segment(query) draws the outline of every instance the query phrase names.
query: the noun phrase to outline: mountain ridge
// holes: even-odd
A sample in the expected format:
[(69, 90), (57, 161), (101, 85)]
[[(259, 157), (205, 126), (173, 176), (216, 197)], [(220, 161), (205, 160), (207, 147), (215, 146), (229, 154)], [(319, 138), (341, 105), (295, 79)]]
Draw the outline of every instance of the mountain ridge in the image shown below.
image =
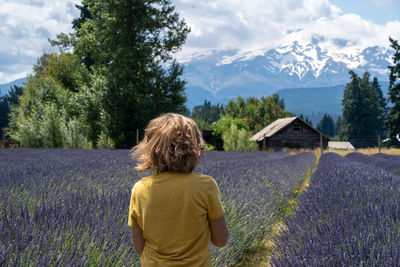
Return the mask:
[(388, 67), (391, 63), (391, 58), (393, 51), (383, 47), (373, 46), (362, 49), (355, 47), (346, 47), (342, 50), (330, 51), (321, 48), (317, 41), (310, 43), (301, 43), (296, 41), (290, 44), (257, 53), (243, 52), (233, 50), (221, 51), (210, 51), (201, 55), (197, 55), (191, 60), (186, 59), (184, 63), (185, 67), (183, 78), (188, 81), (187, 86), (188, 104), (189, 108), (203, 103), (205, 99), (215, 103), (225, 103), (239, 94), (243, 97), (256, 96), (267, 96), (281, 89), (290, 88), (332, 87), (348, 83), (350, 79), (348, 72), (352, 70), (361, 76), (365, 71), (369, 71), (372, 77), (377, 77), (380, 82), (387, 82), (389, 74)]
[[(220, 51), (214, 50), (194, 55), (182, 61), (184, 68), (183, 79), (187, 80), (186, 90), (187, 100), (187, 105), (190, 110), (196, 105), (201, 105), (206, 100), (216, 103), (226, 104), (230, 99), (234, 99), (239, 95), (245, 98), (252, 96), (261, 97), (277, 93), (285, 100), (288, 110), (296, 114), (302, 113), (306, 115), (312, 113), (340, 113), (342, 93), (345, 85), (351, 79), (348, 73), (351, 69), (361, 76), (364, 71), (369, 71), (372, 77), (377, 77), (385, 94), (389, 72), (388, 67), (391, 63), (391, 58), (393, 51), (383, 47), (373, 46), (362, 49), (356, 47), (346, 46), (346, 42), (342, 42), (343, 49), (332, 51), (323, 49), (316, 40), (308, 43), (295, 41), (273, 49), (267, 49), (263, 51), (253, 51), (241, 52), (237, 50), (228, 50)], [(22, 85), (27, 79), (23, 78), (0, 86), (0, 95), (4, 95), (13, 84)], [(308, 98), (308, 107), (300, 102)], [(296, 103), (296, 99), (301, 101)], [(300, 106), (304, 110), (299, 110)]]

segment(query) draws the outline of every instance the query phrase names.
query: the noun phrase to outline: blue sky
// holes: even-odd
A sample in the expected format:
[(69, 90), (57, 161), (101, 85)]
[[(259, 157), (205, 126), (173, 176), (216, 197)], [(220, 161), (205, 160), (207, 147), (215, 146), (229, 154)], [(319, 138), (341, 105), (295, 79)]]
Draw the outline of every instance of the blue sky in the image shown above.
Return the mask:
[[(376, 45), (389, 47), (388, 35), (400, 40), (400, 0), (250, 0), (244, 5), (242, 0), (171, 0), (173, 4), (192, 30), (181, 52), (177, 55), (178, 59), (190, 58), (193, 54), (206, 52), (212, 50), (220, 50), (231, 49), (254, 52), (278, 47), (284, 44), (299, 40), (306, 42), (317, 39), (324, 40), (319, 45), (326, 50), (344, 49), (335, 45), (338, 41), (348, 43), (353, 48), (361, 49)], [(79, 4), (81, 0), (0, 0), (0, 85), (24, 77), (32, 72), (32, 67), (41, 54), (55, 50), (48, 44), (48, 38), (55, 38), (56, 34), (71, 32), (71, 20), (79, 15), (73, 4)]]
[(359, 15), (366, 20), (370, 20), (377, 24), (384, 24), (390, 21), (396, 20), (400, 20), (400, 0), (330, 0), (331, 3), (341, 8), (344, 12), (349, 13), (354, 13)]

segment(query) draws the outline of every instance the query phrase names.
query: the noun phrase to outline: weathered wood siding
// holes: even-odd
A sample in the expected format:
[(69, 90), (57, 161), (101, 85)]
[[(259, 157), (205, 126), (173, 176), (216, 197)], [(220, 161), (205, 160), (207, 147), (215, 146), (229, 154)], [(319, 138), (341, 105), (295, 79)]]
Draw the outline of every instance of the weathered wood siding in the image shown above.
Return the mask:
[[(266, 137), (265, 144), (266, 149), (280, 149), (285, 147), (292, 148), (309, 148), (313, 149), (319, 147), (320, 147), (320, 133), (310, 126), (299, 119), (297, 119), (270, 137)], [(323, 145), (326, 149), (328, 145), (329, 138), (323, 136)], [(262, 142), (258, 142), (259, 148), (262, 150), (264, 146), (264, 141), (260, 141)]]

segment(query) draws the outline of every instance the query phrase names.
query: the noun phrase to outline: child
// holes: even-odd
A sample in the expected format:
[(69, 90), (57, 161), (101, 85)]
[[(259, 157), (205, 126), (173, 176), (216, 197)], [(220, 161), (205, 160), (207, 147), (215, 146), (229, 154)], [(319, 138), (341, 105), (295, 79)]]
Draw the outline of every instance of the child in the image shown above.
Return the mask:
[(139, 160), (136, 170), (151, 170), (154, 174), (138, 181), (133, 187), (130, 204), (128, 224), (132, 229), (132, 235), (135, 249), (141, 256), (141, 263), (143, 267), (152, 266), (211, 266), (211, 257), (209, 249), (210, 239), (215, 246), (224, 247), (228, 238), (228, 231), (220, 198), (220, 194), (217, 184), (212, 177), (193, 172), (198, 162), (199, 157), (204, 155), (205, 143), (195, 122), (191, 119), (178, 114), (168, 113), (152, 120), (147, 127), (143, 141), (133, 149), (132, 157)]

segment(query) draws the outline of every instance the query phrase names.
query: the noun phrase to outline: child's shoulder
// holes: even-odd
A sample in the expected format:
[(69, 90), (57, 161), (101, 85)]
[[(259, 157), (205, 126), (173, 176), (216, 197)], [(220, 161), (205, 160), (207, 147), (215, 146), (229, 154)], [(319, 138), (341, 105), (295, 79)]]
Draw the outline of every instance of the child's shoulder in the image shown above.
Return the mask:
[(211, 176), (203, 174), (196, 172), (191, 172), (189, 175), (196, 179), (204, 180), (205, 181), (209, 181), (214, 179)]

